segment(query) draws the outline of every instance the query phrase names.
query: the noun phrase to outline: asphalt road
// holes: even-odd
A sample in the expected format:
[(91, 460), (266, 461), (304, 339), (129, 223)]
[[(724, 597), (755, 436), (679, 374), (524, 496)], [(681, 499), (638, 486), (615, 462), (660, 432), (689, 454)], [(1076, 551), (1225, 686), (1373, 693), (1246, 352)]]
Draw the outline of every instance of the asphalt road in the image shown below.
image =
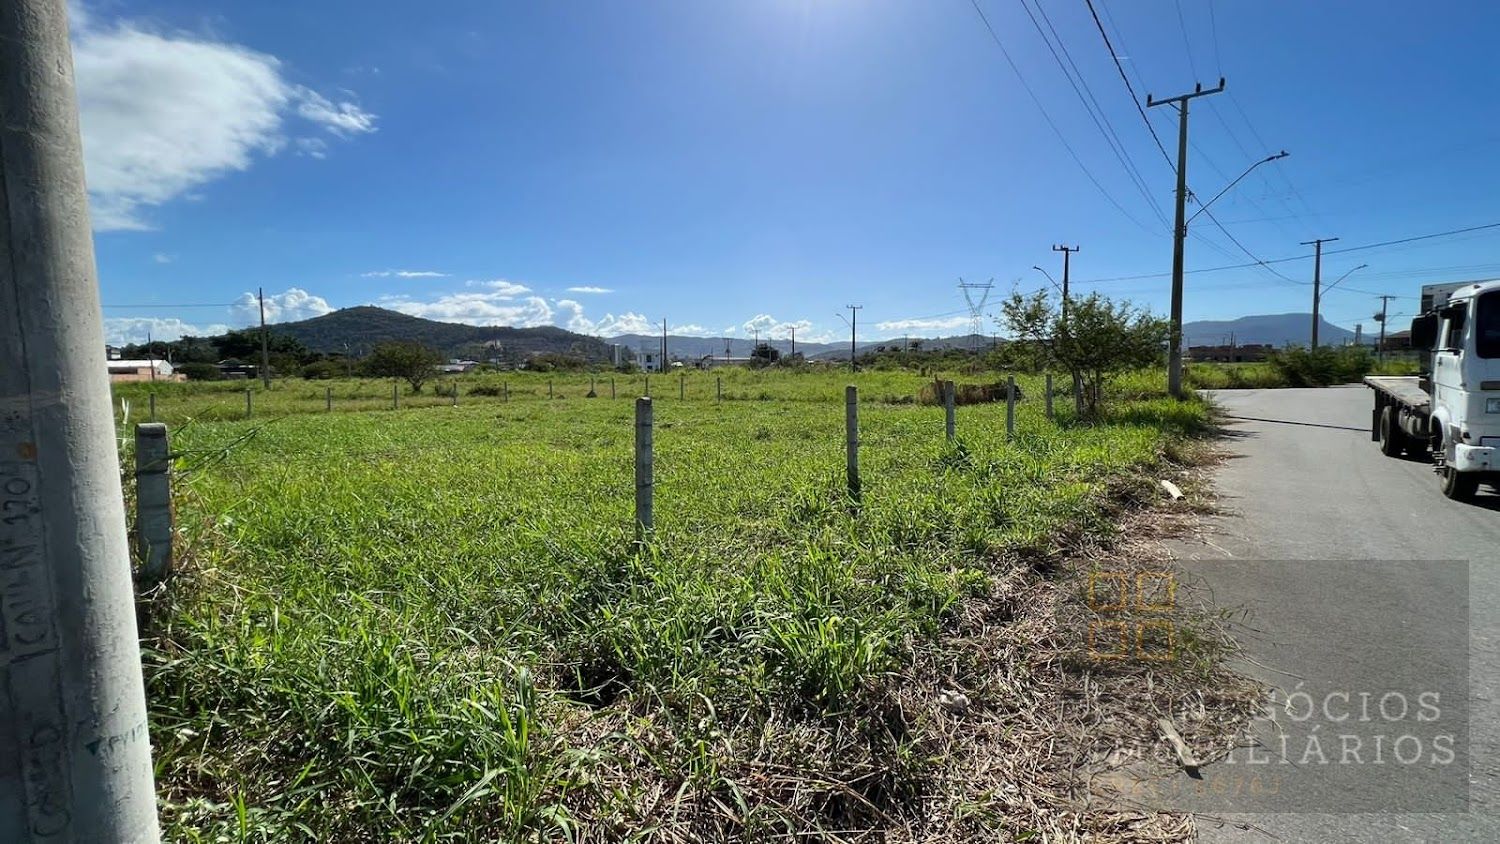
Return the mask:
[(1193, 592), (1240, 613), (1233, 627), (1249, 658), (1240, 667), (1278, 689), (1284, 705), (1254, 730), (1264, 745), (1208, 767), (1192, 786), (1217, 785), (1187, 802), (1215, 817), (1199, 817), (1201, 840), (1374, 841), (1500, 840), (1500, 496), (1487, 486), (1471, 505), (1444, 499), (1430, 464), (1383, 456), (1369, 437), (1371, 394), (1366, 387), (1220, 392), (1213, 396), (1231, 417), (1228, 460), (1215, 476), (1223, 515), (1209, 518), (1204, 538), (1173, 543)]

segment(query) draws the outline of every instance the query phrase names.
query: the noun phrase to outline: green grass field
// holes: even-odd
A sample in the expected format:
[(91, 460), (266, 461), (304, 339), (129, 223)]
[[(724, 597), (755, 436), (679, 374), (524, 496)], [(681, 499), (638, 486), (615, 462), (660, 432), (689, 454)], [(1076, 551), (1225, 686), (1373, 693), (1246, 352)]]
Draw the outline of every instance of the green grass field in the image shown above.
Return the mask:
[[(140, 422), (151, 390), (172, 430), (182, 560), (176, 578), (142, 602), (148, 691), (166, 838), (179, 841), (578, 840), (738, 838), (840, 830), (933, 831), (930, 806), (970, 806), (955, 828), (987, 837), (1025, 832), (1007, 825), (1004, 794), (973, 793), (944, 775), (929, 716), (892, 703), (910, 692), (911, 666), (944, 654), (967, 604), (1018, 572), (1030, 577), (1069, 549), (1110, 541), (1120, 497), (1147, 497), (1155, 473), (1208, 418), (1204, 405), (1151, 399), (1144, 382), (1099, 425), (1044, 418), (1039, 378), (1024, 378), (1017, 437), (1006, 440), (1003, 403), (959, 408), (959, 447), (944, 442), (942, 410), (911, 403), (926, 377), (900, 373), (860, 373), (863, 500), (856, 505), (843, 491), (843, 374), (723, 372), (725, 401), (714, 400), (715, 374), (689, 373), (685, 402), (674, 376), (655, 377), (656, 535), (644, 550), (632, 546), (632, 403), (642, 378), (616, 376), (616, 398), (584, 399), (589, 376), (551, 376), (554, 399), (547, 401), (547, 375), (504, 375), (512, 400), (468, 393), (503, 376), (461, 378), (458, 407), (428, 390), (389, 411), (390, 382), (287, 382), (255, 395), (256, 417), (242, 420), (244, 384), (118, 385), (116, 405)], [(324, 388), (335, 391), (336, 413), (323, 412)]]

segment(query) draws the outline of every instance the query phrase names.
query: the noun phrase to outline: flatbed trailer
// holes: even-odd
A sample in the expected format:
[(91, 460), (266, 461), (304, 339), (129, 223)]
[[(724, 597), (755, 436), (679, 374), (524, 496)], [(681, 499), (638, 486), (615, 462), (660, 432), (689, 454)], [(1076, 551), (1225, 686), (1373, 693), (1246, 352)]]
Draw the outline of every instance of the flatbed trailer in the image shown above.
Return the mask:
[(1410, 455), (1416, 457), (1426, 456), (1429, 452), (1431, 399), (1430, 393), (1419, 376), (1367, 376), (1362, 381), (1373, 390), (1374, 398), (1371, 421), (1371, 439), (1380, 443), (1381, 451), (1390, 456)]

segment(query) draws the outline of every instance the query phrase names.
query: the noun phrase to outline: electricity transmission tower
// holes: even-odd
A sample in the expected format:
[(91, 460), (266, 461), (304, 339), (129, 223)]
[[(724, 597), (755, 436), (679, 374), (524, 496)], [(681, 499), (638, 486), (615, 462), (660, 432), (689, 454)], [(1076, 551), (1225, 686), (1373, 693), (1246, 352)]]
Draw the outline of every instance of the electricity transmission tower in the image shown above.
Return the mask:
[(971, 320), (971, 338), (977, 355), (979, 339), (982, 335), (982, 327), (984, 316), (984, 308), (992, 291), (994, 285), (993, 278), (984, 283), (972, 283), (966, 282), (960, 277), (958, 286), (965, 299), (969, 309)]

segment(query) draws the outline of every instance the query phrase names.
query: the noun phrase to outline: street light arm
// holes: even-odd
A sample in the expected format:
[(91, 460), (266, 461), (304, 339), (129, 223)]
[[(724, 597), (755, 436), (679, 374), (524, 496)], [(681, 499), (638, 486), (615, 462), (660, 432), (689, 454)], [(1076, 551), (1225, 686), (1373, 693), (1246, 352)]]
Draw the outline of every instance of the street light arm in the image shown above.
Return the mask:
[(1050, 275), (1047, 270), (1034, 264), (1033, 268), (1044, 275), (1052, 285), (1056, 289), (1061, 293), (1061, 288), (1055, 280)]
[(1190, 222), (1226, 193), (1258, 167), (1264, 164), (1289, 156), (1289, 153), (1284, 150), (1276, 154), (1271, 155), (1253, 164), (1231, 182), (1211, 199), (1207, 203), (1203, 203), (1200, 207), (1187, 221)]
[(1355, 271), (1368, 267), (1368, 264), (1361, 264), (1347, 271), (1331, 284), (1324, 288), (1323, 292), (1325, 293), (1330, 291)]

